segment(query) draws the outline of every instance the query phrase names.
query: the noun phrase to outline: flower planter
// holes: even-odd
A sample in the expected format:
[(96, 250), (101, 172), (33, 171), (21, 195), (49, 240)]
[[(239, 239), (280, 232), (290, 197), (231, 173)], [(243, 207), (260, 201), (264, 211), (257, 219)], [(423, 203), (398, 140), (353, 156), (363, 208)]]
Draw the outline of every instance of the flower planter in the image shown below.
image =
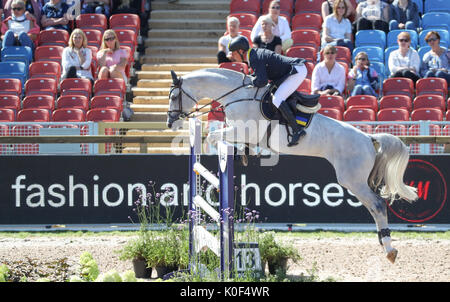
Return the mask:
[(285, 274), (287, 270), (287, 266), (288, 258), (284, 258), (277, 262), (268, 262), (268, 266), (269, 272), (270, 274), (275, 275), (277, 271), (277, 270), (281, 270), (282, 273)]
[(155, 269), (157, 273), (157, 278), (161, 278), (161, 280), (164, 276), (165, 275), (169, 273), (177, 270), (177, 267), (175, 266), (166, 266), (162, 265), (160, 266), (156, 266)]
[(152, 269), (151, 267), (147, 267), (147, 261), (144, 259), (133, 259), (132, 261), (135, 274), (136, 278), (151, 278), (152, 273)]

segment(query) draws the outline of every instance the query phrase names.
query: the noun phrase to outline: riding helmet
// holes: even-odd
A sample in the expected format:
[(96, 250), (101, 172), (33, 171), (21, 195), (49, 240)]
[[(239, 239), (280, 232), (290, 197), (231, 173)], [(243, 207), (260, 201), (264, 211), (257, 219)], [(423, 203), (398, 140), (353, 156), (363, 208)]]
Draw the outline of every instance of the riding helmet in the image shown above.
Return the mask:
[(231, 51), (235, 51), (241, 49), (245, 51), (247, 51), (250, 47), (249, 43), (246, 37), (244, 36), (237, 36), (231, 40), (228, 46), (230, 52)]

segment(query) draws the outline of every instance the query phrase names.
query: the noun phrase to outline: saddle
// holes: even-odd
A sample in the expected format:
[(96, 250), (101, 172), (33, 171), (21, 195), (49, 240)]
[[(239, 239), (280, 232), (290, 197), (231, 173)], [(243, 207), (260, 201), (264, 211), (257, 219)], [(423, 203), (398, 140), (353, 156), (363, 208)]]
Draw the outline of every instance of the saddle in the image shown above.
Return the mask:
[[(320, 95), (306, 95), (296, 91), (290, 95), (286, 101), (289, 105), (296, 116), (298, 123), (306, 128), (308, 127), (314, 115), (321, 107), (319, 100)], [(280, 124), (287, 125), (287, 121), (281, 115), (276, 106), (273, 105), (272, 100), (272, 92), (274, 92), (274, 89), (269, 88), (263, 97), (261, 103), (261, 107), (260, 107), (262, 115), (268, 120), (278, 120)]]

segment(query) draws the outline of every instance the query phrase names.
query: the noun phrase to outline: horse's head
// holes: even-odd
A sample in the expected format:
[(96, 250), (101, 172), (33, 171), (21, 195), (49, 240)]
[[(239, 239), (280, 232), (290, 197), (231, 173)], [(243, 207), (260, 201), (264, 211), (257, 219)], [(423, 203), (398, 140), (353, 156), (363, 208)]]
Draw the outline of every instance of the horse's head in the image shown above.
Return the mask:
[[(175, 122), (179, 121), (187, 115), (191, 109), (197, 102), (188, 94), (186, 92), (182, 87), (183, 80), (182, 77), (178, 77), (174, 71), (171, 71), (171, 74), (173, 82), (170, 89), (169, 98), (169, 106), (167, 122), (167, 127), (175, 130), (181, 127), (181, 123), (177, 126), (173, 127)], [(183, 95), (185, 96), (185, 100), (183, 100)]]

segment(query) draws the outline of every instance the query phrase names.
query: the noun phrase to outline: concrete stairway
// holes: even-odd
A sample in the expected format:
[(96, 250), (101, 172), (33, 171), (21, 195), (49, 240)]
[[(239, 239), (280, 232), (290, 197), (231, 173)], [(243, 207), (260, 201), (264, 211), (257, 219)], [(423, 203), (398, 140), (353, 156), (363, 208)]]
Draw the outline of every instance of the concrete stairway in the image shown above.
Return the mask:
[[(179, 0), (174, 3), (169, 3), (165, 0), (156, 0), (151, 2), (152, 10), (149, 21), (149, 29), (148, 36), (145, 40), (145, 54), (141, 56), (140, 61), (142, 65), (141, 70), (136, 72), (138, 79), (137, 86), (132, 88), (133, 96), (133, 103), (131, 107), (135, 113), (131, 121), (156, 122), (162, 122), (166, 120), (169, 101), (168, 97), (170, 88), (171, 80), (170, 70), (174, 70), (179, 76), (197, 69), (213, 67), (217, 67), (217, 61), (216, 57), (218, 40), (223, 34), (226, 29), (226, 17), (229, 13), (229, 6), (230, 0)], [(168, 153), (180, 151), (169, 144), (159, 144), (148, 148), (148, 153)], [(155, 130), (137, 130), (129, 131), (129, 135), (148, 135), (169, 134), (165, 128)], [(138, 146), (127, 145), (123, 153), (132, 153), (139, 152)], [(180, 145), (181, 152), (187, 149)], [(174, 135), (181, 135), (177, 131)]]

